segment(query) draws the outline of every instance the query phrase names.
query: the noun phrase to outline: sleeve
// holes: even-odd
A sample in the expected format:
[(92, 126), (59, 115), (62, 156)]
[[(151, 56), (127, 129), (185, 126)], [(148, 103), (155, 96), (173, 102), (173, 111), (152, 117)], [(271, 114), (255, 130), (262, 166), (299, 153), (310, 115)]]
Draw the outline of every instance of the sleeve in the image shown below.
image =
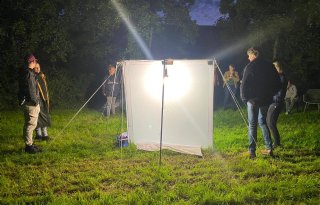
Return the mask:
[(228, 72), (225, 72), (223, 78), (223, 87), (225, 87), (228, 76)]
[(297, 96), (297, 89), (295, 85), (292, 86), (293, 90), (292, 88), (293, 92), (293, 96), (291, 97), (296, 98)]
[(248, 100), (248, 90), (250, 81), (250, 77), (249, 72), (247, 66), (244, 70), (242, 81), (240, 88), (240, 96), (243, 102), (247, 102)]
[(37, 105), (38, 104), (37, 91), (37, 83), (34, 75), (33, 75), (29, 72), (26, 77), (27, 77), (28, 85), (28, 90), (30, 95), (30, 99), (33, 104), (34, 102), (34, 105)]
[(106, 96), (107, 90), (106, 85), (107, 87), (107, 82), (106, 78), (107, 80), (106, 76), (104, 79), (104, 83), (102, 87), (102, 93), (105, 97)]
[(235, 78), (234, 79), (235, 83), (238, 83), (240, 80), (238, 73), (239, 72), (235, 72)]
[(287, 78), (283, 75), (282, 77), (281, 75), (281, 79), (280, 77), (282, 85), (280, 98), (281, 98), (282, 101), (285, 97), (287, 88), (287, 82), (288, 84)]

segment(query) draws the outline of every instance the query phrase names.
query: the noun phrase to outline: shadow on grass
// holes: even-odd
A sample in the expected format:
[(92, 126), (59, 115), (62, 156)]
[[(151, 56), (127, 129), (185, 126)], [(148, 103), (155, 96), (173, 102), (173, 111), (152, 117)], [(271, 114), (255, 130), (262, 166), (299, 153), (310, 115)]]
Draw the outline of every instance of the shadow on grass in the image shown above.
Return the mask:
[(320, 155), (320, 150), (286, 150), (285, 154), (280, 151), (276, 158), (285, 161), (293, 163), (307, 162), (311, 162), (317, 160), (317, 159)]
[(20, 154), (24, 153), (24, 152), (23, 148), (17, 148), (13, 149), (5, 149), (0, 151), (0, 155), (4, 156), (7, 155)]

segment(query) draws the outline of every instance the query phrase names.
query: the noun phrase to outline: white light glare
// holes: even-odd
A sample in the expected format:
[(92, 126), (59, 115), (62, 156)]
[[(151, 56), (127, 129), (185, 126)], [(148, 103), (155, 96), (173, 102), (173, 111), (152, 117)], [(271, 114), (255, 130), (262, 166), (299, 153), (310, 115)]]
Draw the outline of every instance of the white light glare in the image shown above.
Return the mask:
[[(192, 80), (189, 71), (184, 67), (175, 67), (173, 68), (169, 65), (167, 68), (168, 77), (165, 77), (164, 84), (164, 101), (176, 101), (180, 99), (188, 93), (192, 84)], [(162, 97), (163, 74), (163, 69), (159, 69), (151, 67), (149, 67), (146, 73), (144, 82), (144, 86), (148, 94), (155, 99), (160, 100)]]
[(138, 33), (132, 22), (129, 20), (128, 15), (124, 8), (122, 7), (120, 3), (119, 4), (116, 0), (112, 0), (111, 2), (116, 9), (122, 20), (123, 20), (130, 32), (133, 36), (142, 50), (147, 59), (153, 59), (153, 57), (151, 53), (146, 44)]

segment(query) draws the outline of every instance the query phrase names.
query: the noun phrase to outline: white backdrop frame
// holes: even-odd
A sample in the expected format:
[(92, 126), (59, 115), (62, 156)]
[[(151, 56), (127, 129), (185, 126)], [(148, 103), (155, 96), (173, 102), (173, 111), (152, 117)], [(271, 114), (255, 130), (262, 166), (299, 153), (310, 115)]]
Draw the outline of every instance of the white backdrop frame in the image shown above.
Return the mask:
[[(214, 65), (213, 60), (204, 59), (206, 60), (173, 60), (173, 65), (167, 65), (168, 76), (165, 80), (164, 93), (162, 139), (162, 148), (172, 150), (177, 152), (202, 156), (201, 148), (208, 148), (212, 147), (213, 141), (213, 106), (214, 87), (213, 83), (214, 75)], [(123, 70), (124, 84), (124, 89), (126, 98), (127, 128), (130, 142), (135, 143), (138, 149), (150, 151), (159, 151), (160, 147), (160, 143), (162, 92), (163, 65), (161, 60), (127, 60), (121, 62)]]

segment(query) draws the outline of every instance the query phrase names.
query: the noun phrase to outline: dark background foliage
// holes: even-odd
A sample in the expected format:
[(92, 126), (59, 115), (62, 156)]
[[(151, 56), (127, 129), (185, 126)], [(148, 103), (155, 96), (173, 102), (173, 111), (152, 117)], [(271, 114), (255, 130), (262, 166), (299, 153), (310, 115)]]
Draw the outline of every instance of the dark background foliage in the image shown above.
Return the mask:
[[(278, 0), (274, 1), (260, 0), (220, 0), (220, 12), (225, 16), (218, 20), (215, 26), (198, 26), (190, 19), (189, 12), (194, 0), (121, 0), (126, 18), (132, 22), (151, 52), (155, 59), (174, 58), (207, 58), (216, 57), (224, 72), (228, 64), (235, 64), (236, 68), (240, 73), (248, 61), (246, 55), (246, 49), (251, 46), (255, 46), (259, 48), (263, 57), (271, 61), (278, 58), (283, 64), (285, 71), (289, 77), (297, 86), (301, 95), (307, 88), (320, 88), (320, 12), (320, 2), (316, 0), (297, 1), (291, 0)], [(28, 53), (34, 53), (39, 60), (42, 68), (48, 79), (52, 107), (79, 108), (101, 83), (106, 72), (106, 65), (125, 59), (147, 59), (118, 14), (111, 1), (99, 0), (72, 0), (68, 1), (56, 0), (47, 1), (23, 0), (1, 0), (0, 5), (0, 97), (0, 109), (17, 109), (17, 69), (23, 66), (23, 57)], [(100, 107), (103, 101), (100, 91), (89, 104), (93, 107)]]
[[(77, 107), (84, 102), (101, 83), (107, 72), (107, 66), (123, 59), (146, 59), (119, 16), (111, 1), (99, 0), (75, 0), (65, 1), (59, 0), (45, 1), (19, 0), (15, 1), (3, 0), (0, 4), (0, 57), (1, 63), (0, 80), (0, 92), (1, 96), (0, 109), (12, 109), (17, 108), (17, 69), (24, 66), (23, 57), (29, 53), (34, 53), (39, 60), (43, 72), (47, 75), (52, 105), (54, 107)], [(135, 26), (138, 32), (148, 45), (150, 50), (155, 53), (154, 58), (165, 58), (164, 53), (168, 50), (172, 51), (172, 57), (182, 56), (185, 46), (193, 43), (196, 35), (196, 25), (190, 18), (188, 12), (193, 0), (148, 1), (150, 0), (135, 1), (122, 0), (117, 2), (121, 3), (125, 9), (125, 14)], [(91, 106), (99, 106), (103, 102), (100, 92), (93, 100)], [(169, 31), (176, 39), (174, 45), (170, 44), (173, 40), (165, 33)], [(152, 47), (159, 45), (160, 41), (162, 48)], [(171, 25), (179, 25), (174, 27)]]

